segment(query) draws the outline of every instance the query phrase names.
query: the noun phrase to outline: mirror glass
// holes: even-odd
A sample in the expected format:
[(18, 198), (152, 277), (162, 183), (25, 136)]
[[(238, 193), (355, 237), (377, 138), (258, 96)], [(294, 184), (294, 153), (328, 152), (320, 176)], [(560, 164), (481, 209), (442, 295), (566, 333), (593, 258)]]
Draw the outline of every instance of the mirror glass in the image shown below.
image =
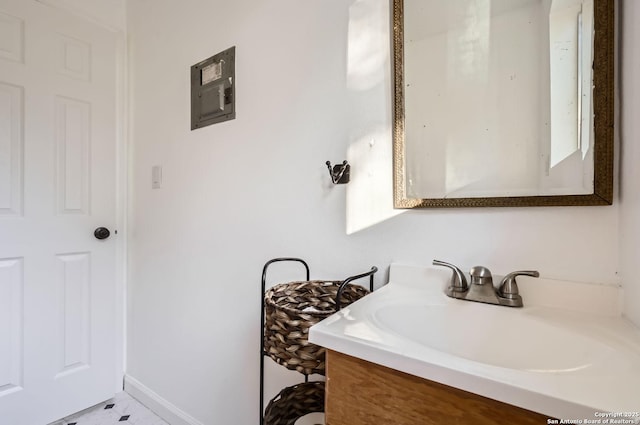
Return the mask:
[(396, 208), (440, 206), (575, 205), (611, 204), (611, 194), (602, 191), (613, 179), (605, 173), (612, 165), (612, 131), (599, 131), (603, 124), (611, 130), (612, 122), (597, 121), (604, 114), (612, 115), (613, 58), (602, 54), (606, 44), (613, 53), (613, 34), (609, 14), (613, 12), (613, 1), (589, 0), (395, 0), (394, 14), (395, 102), (395, 128)]

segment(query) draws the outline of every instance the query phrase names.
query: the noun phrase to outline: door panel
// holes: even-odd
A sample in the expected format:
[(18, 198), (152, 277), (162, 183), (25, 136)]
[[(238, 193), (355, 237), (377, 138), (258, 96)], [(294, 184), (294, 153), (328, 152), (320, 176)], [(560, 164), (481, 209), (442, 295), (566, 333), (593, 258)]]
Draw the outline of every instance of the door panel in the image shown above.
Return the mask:
[(91, 104), (84, 101), (57, 96), (55, 96), (55, 136), (57, 157), (56, 178), (57, 210), (58, 214), (89, 214), (90, 178), (89, 180), (90, 157)]
[(8, 60), (22, 63), (24, 59), (24, 21), (20, 17), (14, 16), (0, 12), (0, 58)]
[(59, 348), (59, 372), (55, 375), (56, 379), (81, 371), (90, 366), (91, 362), (90, 329), (90, 315), (91, 311), (90, 294), (91, 285), (90, 252), (81, 253), (57, 255), (57, 281), (59, 296), (58, 303), (63, 306), (58, 327), (61, 332)]
[(24, 329), (23, 310), (23, 258), (14, 258), (12, 259), (0, 259), (0, 362), (0, 396), (22, 389), (23, 383), (23, 333)]
[(22, 215), (22, 200), (23, 184), (22, 177), (23, 143), (22, 131), (23, 123), (23, 87), (0, 83), (0, 151), (4, 160), (0, 163), (0, 215)]
[[(32, 0), (0, 0), (0, 422), (15, 425), (43, 425), (107, 399), (114, 395), (117, 375), (116, 312), (115, 172), (116, 136), (116, 34), (57, 9)], [(93, 236), (94, 229), (102, 226), (113, 230), (110, 239), (98, 240)]]

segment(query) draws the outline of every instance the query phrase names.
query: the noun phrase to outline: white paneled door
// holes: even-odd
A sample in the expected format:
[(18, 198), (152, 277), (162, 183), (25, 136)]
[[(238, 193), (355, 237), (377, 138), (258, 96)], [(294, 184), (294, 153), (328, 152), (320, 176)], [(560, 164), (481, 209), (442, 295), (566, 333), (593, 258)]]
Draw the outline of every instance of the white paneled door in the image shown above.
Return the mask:
[[(116, 297), (115, 185), (116, 135), (116, 70), (117, 36), (112, 32), (55, 8), (33, 0), (0, 0), (0, 425), (44, 425), (109, 398), (114, 394), (117, 380)], [(110, 229), (110, 238), (98, 239), (93, 233), (99, 227)]]

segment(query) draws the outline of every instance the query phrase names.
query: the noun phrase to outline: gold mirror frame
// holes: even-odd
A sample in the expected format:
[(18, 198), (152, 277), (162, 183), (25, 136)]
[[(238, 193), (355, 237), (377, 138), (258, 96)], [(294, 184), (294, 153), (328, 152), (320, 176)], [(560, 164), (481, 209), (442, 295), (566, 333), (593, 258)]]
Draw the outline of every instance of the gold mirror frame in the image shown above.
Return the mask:
[(427, 199), (407, 198), (404, 153), (405, 138), (404, 123), (404, 50), (403, 43), (404, 23), (403, 18), (404, 0), (393, 0), (393, 12), (394, 106), (393, 131), (394, 173), (394, 207), (400, 209), (425, 208), (496, 207), (558, 206), (576, 206), (611, 205), (613, 200), (614, 152), (614, 60), (615, 38), (615, 0), (594, 0), (594, 57), (593, 70), (594, 86), (593, 97), (594, 119), (594, 193), (585, 195), (562, 195), (472, 198), (431, 198)]

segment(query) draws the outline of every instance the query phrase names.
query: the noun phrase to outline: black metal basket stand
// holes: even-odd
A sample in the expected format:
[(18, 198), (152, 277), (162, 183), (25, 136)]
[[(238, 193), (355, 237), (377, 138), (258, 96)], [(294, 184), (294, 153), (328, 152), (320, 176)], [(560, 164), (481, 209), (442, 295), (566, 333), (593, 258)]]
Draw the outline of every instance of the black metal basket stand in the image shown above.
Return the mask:
[[(276, 404), (285, 402), (295, 391), (308, 391), (303, 396), (304, 403), (296, 402), (296, 408), (285, 418), (278, 419), (281, 423), (267, 423), (265, 416), (264, 401), (264, 381), (265, 357), (269, 355), (265, 350), (265, 301), (267, 270), (271, 264), (279, 262), (298, 262), (305, 268), (305, 280), (310, 281), (310, 270), (308, 265), (303, 259), (288, 257), (271, 259), (265, 263), (262, 273), (261, 292), (261, 301), (260, 366), (260, 425), (293, 425), (298, 418), (310, 413), (324, 411), (324, 398), (318, 396), (317, 391), (323, 391), (323, 383), (319, 381), (310, 383), (308, 374), (303, 373), (305, 383), (285, 388), (270, 401), (267, 411)], [(369, 290), (373, 293), (374, 275), (379, 270), (375, 266), (365, 273), (349, 277), (340, 283), (335, 300), (336, 311), (341, 309), (340, 301), (345, 288), (350, 282), (369, 276)], [(311, 394), (309, 391), (317, 393)]]

